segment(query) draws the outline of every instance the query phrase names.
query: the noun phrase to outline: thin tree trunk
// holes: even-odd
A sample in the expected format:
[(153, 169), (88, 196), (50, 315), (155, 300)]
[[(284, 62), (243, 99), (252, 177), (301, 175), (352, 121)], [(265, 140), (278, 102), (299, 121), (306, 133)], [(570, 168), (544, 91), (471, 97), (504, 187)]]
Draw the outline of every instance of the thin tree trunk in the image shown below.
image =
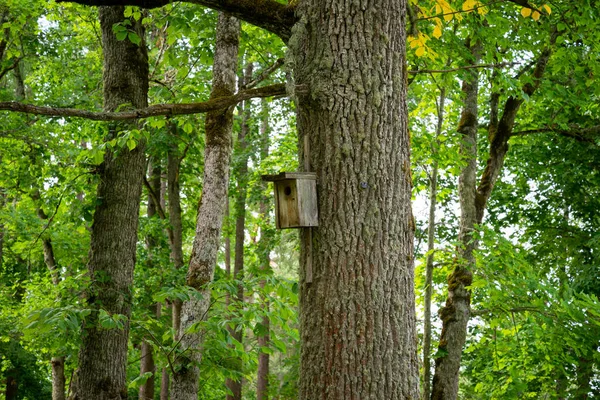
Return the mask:
[[(250, 108), (250, 101), (245, 101), (242, 107), (243, 113), (241, 127), (238, 136), (238, 141), (239, 161), (237, 168), (236, 219), (235, 244), (234, 273), (234, 279), (240, 282), (243, 278), (244, 272), (244, 248), (245, 230), (246, 204), (248, 173), (248, 169), (247, 136), (249, 132)], [(225, 384), (232, 393), (226, 396), (227, 400), (241, 400), (242, 396), (242, 382), (241, 375), (243, 366), (241, 358), (237, 358), (234, 362), (233, 368), (239, 373), (239, 378), (235, 379), (227, 378)], [(238, 284), (237, 294), (235, 300), (239, 309), (243, 309), (244, 297), (244, 288), (242, 284)], [(231, 337), (242, 344), (243, 336), (243, 330), (241, 326), (237, 326), (230, 330)], [(252, 78), (253, 66), (251, 62), (246, 66), (244, 74), (243, 82), (249, 82)]]
[[(594, 364), (593, 359), (589, 357), (580, 356), (578, 357), (577, 370), (577, 380), (576, 378), (577, 385), (575, 397), (577, 399), (585, 400), (589, 398), (589, 394), (591, 393), (591, 379), (593, 378), (594, 374), (593, 368)], [(597, 347), (592, 351), (597, 352)]]
[(156, 368), (154, 360), (152, 345), (146, 340), (143, 340), (141, 347), (141, 358), (140, 375), (148, 372), (153, 373), (140, 388), (139, 391), (139, 400), (154, 400), (154, 385)]
[[(126, 371), (133, 274), (135, 264), (138, 220), (142, 181), (145, 163), (144, 144), (141, 140), (133, 150), (123, 148), (116, 151), (107, 148), (103, 162), (99, 167), (100, 178), (97, 192), (98, 204), (95, 211), (91, 237), (91, 245), (88, 265), (91, 283), (87, 293), (87, 302), (93, 312), (85, 322), (79, 357), (79, 371), (74, 398), (80, 400), (127, 399)], [(144, 29), (140, 21), (131, 20), (131, 25), (143, 42), (138, 46), (128, 40), (118, 41), (113, 31), (114, 24), (123, 22), (124, 6), (100, 7), (99, 11), (104, 55), (104, 110), (113, 111), (125, 104), (138, 108), (147, 107), (148, 77), (148, 59), (144, 39)], [(111, 315), (124, 315), (126, 320), (122, 329), (101, 329), (98, 325), (98, 314), (101, 309)], [(106, 139), (110, 140), (118, 135), (118, 128), (114, 125)]]
[(162, 370), (161, 379), (160, 400), (168, 400), (169, 398), (169, 375), (168, 371), (166, 367), (163, 367)]
[[(458, 130), (464, 136), (460, 151), (468, 157), (468, 164), (462, 171), (459, 183), (459, 192), (461, 207), (461, 222), (458, 240), (459, 244), (457, 265), (448, 279), (448, 295), (445, 307), (440, 310), (440, 316), (442, 320), (442, 330), (439, 346), (441, 356), (437, 358), (432, 393), (432, 400), (456, 400), (458, 392), (459, 371), (463, 347), (465, 343), (467, 324), (470, 317), (470, 291), (468, 287), (472, 280), (472, 270), (475, 266), (474, 252), (479, 244), (471, 238), (475, 225), (482, 223), (486, 206), (495, 184), (500, 174), (508, 148), (508, 141), (511, 136), (517, 114), (524, 100), (510, 96), (505, 102), (501, 118), (497, 120), (499, 95), (495, 93), (491, 96), (490, 124), (488, 128), (489, 156), (478, 186), (476, 186), (477, 161), (476, 157), (477, 121), (477, 113), (476, 78), (472, 81), (463, 82), (463, 90), (466, 94), (465, 103)], [(531, 81), (525, 84), (522, 89), (525, 95), (531, 97), (540, 84), (551, 54), (551, 47), (558, 36), (555, 30), (550, 37), (550, 45), (541, 52), (536, 62)], [(475, 61), (479, 50), (477, 45), (472, 48)]]
[[(426, 272), (424, 304), (424, 326), (423, 349), (423, 367), (424, 371), (423, 380), (423, 400), (429, 400), (431, 392), (431, 361), (430, 357), (431, 343), (431, 305), (433, 289), (434, 252), (435, 250), (435, 216), (437, 201), (438, 161), (434, 158), (430, 180), (430, 200), (428, 230), (428, 253), (426, 263)], [(437, 113), (436, 140), (436, 145), (439, 145), (438, 138), (442, 132), (444, 116), (445, 98), (445, 88), (441, 88), (440, 93)]]
[[(463, 81), (464, 104), (457, 131), (462, 135), (460, 153), (467, 163), (463, 169), (459, 178), (459, 195), (461, 210), (459, 237), (458, 259), (455, 267), (448, 279), (448, 296), (445, 307), (439, 310), (439, 314), (442, 321), (442, 331), (438, 348), (439, 355), (435, 361), (435, 371), (431, 399), (439, 400), (446, 399), (456, 399), (458, 394), (458, 376), (462, 350), (466, 337), (466, 328), (470, 314), (470, 291), (468, 287), (472, 281), (472, 272), (475, 262), (473, 251), (476, 245), (472, 239), (472, 235), (476, 224), (476, 208), (475, 204), (477, 164), (478, 95), (479, 75), (477, 70), (472, 70), (470, 78)], [(481, 47), (480, 42), (473, 45), (466, 41), (473, 57), (471, 62), (476, 65), (480, 57)]]
[[(52, 381), (52, 400), (63, 400), (66, 398), (65, 393), (65, 387), (66, 379), (64, 374), (65, 364), (65, 357), (63, 356), (51, 357)], [(54, 254), (52, 242), (49, 237), (44, 237), (42, 241), (44, 261), (50, 273), (53, 284), (56, 288), (60, 282), (60, 278)], [(41, 207), (39, 204), (37, 207), (37, 214), (41, 221), (48, 221), (48, 216)], [(34, 193), (31, 197), (35, 202), (39, 202), (41, 198), (40, 191), (36, 189)], [(56, 300), (60, 301), (60, 297)]]
[[(176, 373), (173, 380), (172, 393), (172, 400), (196, 400), (198, 395), (199, 364), (202, 356), (202, 332), (188, 332), (191, 326), (205, 319), (210, 303), (210, 289), (206, 287), (213, 280), (226, 201), (228, 194), (229, 171), (231, 154), (231, 135), (233, 116), (233, 109), (229, 109), (207, 113), (205, 127), (206, 134), (204, 184), (198, 213), (195, 237), (187, 277), (187, 284), (198, 291), (201, 296), (185, 302), (181, 310), (180, 347), (181, 351), (178, 355), (176, 363)], [(219, 13), (213, 70), (213, 86), (210, 98), (234, 94), (235, 86), (240, 28), (240, 21), (223, 13)]]
[(355, 3), (332, 0), (307, 0), (298, 3), (296, 13), (299, 19), (289, 43), (293, 56), (298, 128), (301, 158), (309, 161), (307, 167), (316, 172), (319, 210), (319, 227), (301, 234), (300, 302), (301, 338), (300, 389), (299, 398), (314, 400), (418, 399), (419, 379), (415, 324), (413, 239), (415, 227), (411, 209), (410, 144), (407, 130), (405, 40), (405, 1), (390, 0), (364, 1), (358, 7)]
[[(182, 156), (178, 149), (176, 142), (169, 146), (167, 156), (167, 183), (168, 199), (169, 221), (171, 228), (170, 240), (171, 252), (171, 259), (176, 269), (182, 268), (184, 264), (182, 242), (183, 242), (181, 201), (180, 194), (180, 169), (182, 160)], [(174, 340), (177, 342), (180, 328), (181, 308), (182, 302), (179, 300), (175, 300), (172, 305), (172, 324), (175, 334)], [(177, 136), (177, 128), (176, 124), (171, 124), (170, 128), (173, 136)]]
[(18, 400), (18, 378), (16, 370), (10, 370), (5, 372), (6, 380), (5, 396), (5, 400)]
[(65, 400), (66, 398), (65, 389), (66, 385), (65, 370), (65, 357), (54, 357), (51, 359), (52, 373), (52, 400)]
[[(151, 373), (152, 375), (139, 387), (139, 400), (154, 400), (154, 395), (156, 368), (153, 352), (153, 348), (147, 338), (143, 338), (141, 347), (140, 374)], [(162, 207), (160, 203), (162, 183), (161, 182), (162, 171), (159, 158), (151, 157), (148, 168), (150, 173), (149, 184), (149, 189), (154, 193), (149, 193), (147, 203), (147, 214), (148, 218), (153, 218), (158, 214), (158, 210)], [(146, 236), (146, 242), (148, 254), (148, 265), (150, 268), (157, 269), (159, 265), (154, 265), (153, 254), (159, 240), (158, 238), (151, 235)], [(155, 304), (150, 307), (151, 314), (159, 316), (159, 304)], [(155, 201), (159, 202), (157, 205)]]
[[(270, 358), (268, 353), (260, 350), (269, 346), (270, 340), (270, 320), (268, 316), (269, 310), (269, 304), (267, 295), (263, 295), (262, 302), (262, 309), (265, 314), (261, 322), (266, 333), (258, 336), (258, 364), (256, 390), (256, 396), (257, 400), (268, 400), (269, 387), (268, 384)], [(259, 244), (259, 257), (261, 268), (261, 273), (265, 275), (270, 275), (270, 252), (272, 245), (265, 228), (261, 229)], [(269, 153), (269, 109), (267, 103), (263, 99), (261, 113), (262, 113), (260, 133), (261, 141), (261, 162), (265, 161)], [(263, 195), (260, 202), (259, 211), (264, 225), (270, 218), (270, 204), (269, 197)], [(260, 286), (263, 291), (266, 285), (266, 279), (262, 278)], [(266, 187), (266, 182), (262, 184)]]

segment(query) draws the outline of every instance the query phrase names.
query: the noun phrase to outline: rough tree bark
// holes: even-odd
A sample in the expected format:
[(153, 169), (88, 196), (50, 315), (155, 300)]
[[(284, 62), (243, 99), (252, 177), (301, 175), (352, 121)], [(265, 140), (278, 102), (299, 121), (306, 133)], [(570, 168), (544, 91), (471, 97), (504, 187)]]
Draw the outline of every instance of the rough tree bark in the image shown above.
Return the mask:
[[(248, 178), (248, 154), (247, 150), (248, 144), (246, 138), (250, 131), (249, 123), (251, 110), (249, 101), (245, 101), (242, 106), (242, 121), (240, 130), (237, 137), (238, 162), (235, 169), (237, 170), (237, 184), (235, 208), (236, 213), (235, 236), (234, 271), (234, 279), (239, 281), (243, 279), (244, 271), (244, 247), (245, 231), (246, 209), (247, 186)], [(231, 394), (227, 394), (227, 400), (242, 400), (242, 382), (241, 375), (243, 366), (241, 358), (237, 358), (233, 363), (232, 367), (240, 374), (238, 379), (227, 378), (225, 383), (231, 392)], [(244, 298), (244, 287), (240, 283), (234, 300), (239, 308), (243, 308)], [(241, 343), (243, 339), (243, 327), (237, 326), (230, 330), (230, 333), (235, 340)], [(242, 81), (242, 85), (251, 80), (253, 71), (253, 64), (249, 63), (244, 70), (244, 75)]]
[(308, 156), (309, 166), (317, 175), (319, 226), (311, 234), (302, 234), (300, 278), (301, 282), (300, 305), (301, 335), (300, 398), (314, 400), (418, 399), (418, 368), (415, 325), (413, 240), (414, 224), (410, 203), (411, 185), (409, 138), (407, 130), (405, 40), (405, 2), (394, 0), (367, 0), (360, 3), (334, 0), (306, 0), (299, 3), (297, 13), (299, 18), (289, 42), (295, 82), (294, 90), (297, 102), (301, 157)]
[[(461, 207), (461, 220), (458, 240), (459, 244), (457, 265), (448, 279), (448, 295), (445, 307), (439, 310), (443, 325), (439, 345), (441, 356), (437, 358), (431, 399), (436, 400), (456, 400), (458, 392), (459, 371), (463, 347), (465, 343), (467, 324), (470, 317), (470, 291), (468, 287), (472, 280), (472, 271), (475, 266), (474, 252), (479, 244), (471, 238), (476, 224), (482, 223), (487, 203), (501, 171), (508, 148), (508, 142), (512, 134), (517, 114), (524, 100), (510, 95), (505, 101), (500, 119), (498, 119), (499, 94), (493, 92), (490, 103), (490, 122), (488, 128), (489, 155), (478, 185), (476, 181), (477, 165), (477, 88), (477, 75), (473, 74), (473, 80), (464, 82), (465, 102), (458, 129), (463, 136), (461, 151), (467, 158), (467, 166), (463, 169), (459, 182), (459, 192)], [(544, 49), (537, 58), (530, 82), (526, 83), (522, 89), (526, 96), (532, 96), (540, 84), (551, 54), (551, 50), (556, 40), (557, 34), (555, 28), (549, 37), (549, 46)], [(479, 51), (478, 46), (472, 46), (473, 54), (477, 60)]]
[[(430, 353), (431, 347), (431, 305), (433, 289), (432, 286), (433, 280), (435, 241), (435, 216), (437, 201), (438, 165), (437, 159), (434, 159), (430, 178), (430, 199), (428, 229), (428, 253), (426, 263), (426, 272), (424, 302), (424, 324), (423, 347), (423, 400), (429, 400), (431, 392), (431, 357)], [(437, 138), (441, 135), (443, 126), (445, 101), (446, 92), (445, 88), (441, 88), (437, 107), (436, 144), (439, 147), (439, 142)], [(432, 152), (438, 152), (434, 148)]]
[[(188, 332), (189, 328), (206, 317), (210, 302), (210, 290), (205, 287), (212, 281), (216, 264), (218, 248), (228, 189), (231, 152), (232, 108), (227, 108), (219, 111), (211, 112), (206, 115), (205, 130), (206, 134), (204, 184), (198, 213), (196, 231), (187, 277), (187, 284), (198, 291), (203, 296), (185, 302), (181, 310), (180, 345), (181, 350), (176, 361), (176, 373), (174, 377), (171, 396), (173, 400), (197, 400), (199, 370), (197, 364), (201, 359), (202, 336), (200, 332)], [(213, 84), (211, 97), (225, 96), (233, 94), (235, 87), (239, 41), (240, 23), (237, 19), (219, 12), (213, 70)]]
[[(127, 399), (126, 373), (129, 326), (128, 320), (131, 312), (133, 270), (135, 265), (138, 219), (142, 180), (145, 164), (144, 143), (140, 141), (132, 151), (125, 148), (107, 151), (99, 168), (100, 177), (97, 192), (98, 204), (95, 209), (88, 265), (91, 283), (87, 293), (87, 302), (94, 311), (85, 323), (79, 358), (79, 371), (74, 398), (80, 400), (94, 399), (101, 400)], [(124, 7), (101, 7), (99, 11), (104, 55), (104, 109), (111, 112), (125, 104), (138, 108), (147, 107), (148, 75), (148, 60), (144, 39), (144, 31), (141, 23), (132, 20), (130, 29), (134, 29), (143, 42), (138, 46), (127, 40), (118, 41), (112, 29), (114, 24), (123, 21)], [(98, 312), (101, 308), (110, 315), (119, 314), (127, 317), (124, 329), (100, 329), (97, 325)], [(117, 127), (112, 126), (108, 139), (118, 135)]]

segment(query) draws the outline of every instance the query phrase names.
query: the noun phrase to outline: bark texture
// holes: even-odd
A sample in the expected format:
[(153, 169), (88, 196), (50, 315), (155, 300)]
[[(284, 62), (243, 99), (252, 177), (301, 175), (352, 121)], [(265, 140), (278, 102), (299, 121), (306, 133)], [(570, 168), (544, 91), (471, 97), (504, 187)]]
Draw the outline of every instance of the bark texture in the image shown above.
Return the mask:
[[(438, 165), (437, 159), (434, 159), (430, 178), (430, 199), (428, 229), (428, 254), (426, 262), (426, 271), (424, 301), (424, 325), (423, 348), (423, 400), (429, 400), (431, 392), (431, 361), (430, 357), (431, 345), (431, 309), (434, 262), (435, 240), (435, 216), (437, 201)], [(437, 139), (442, 132), (444, 116), (445, 98), (445, 88), (441, 88), (437, 109), (436, 144), (439, 146)], [(433, 148), (432, 152), (437, 152)]]
[[(295, 82), (293, 89), (297, 100), (299, 141), (301, 145), (301, 161), (307, 154), (308, 168), (316, 172), (319, 210), (319, 227), (313, 229), (312, 235), (302, 235), (300, 281), (301, 357), (299, 398), (314, 400), (417, 399), (419, 383), (415, 325), (413, 240), (414, 224), (410, 203), (411, 189), (409, 138), (407, 129), (405, 43), (405, 2), (394, 0), (367, 0), (360, 2), (341, 0), (305, 0), (298, 5), (299, 20), (289, 42)], [(312, 266), (312, 279), (306, 279)]]
[[(126, 371), (129, 328), (128, 320), (131, 312), (133, 270), (135, 265), (138, 219), (142, 180), (145, 164), (144, 143), (140, 142), (131, 152), (126, 148), (106, 152), (103, 163), (99, 169), (100, 178), (97, 192), (98, 204), (95, 210), (88, 266), (91, 282), (87, 295), (88, 304), (94, 311), (85, 323), (83, 337), (79, 355), (79, 373), (74, 398), (80, 400), (127, 399)], [(148, 57), (143, 39), (144, 34), (142, 24), (132, 20), (131, 26), (142, 40), (140, 47), (127, 40), (118, 41), (112, 29), (113, 25), (123, 21), (124, 7), (102, 7), (99, 11), (104, 53), (104, 107), (106, 111), (113, 111), (124, 104), (138, 109), (147, 107), (148, 75)], [(101, 308), (111, 315), (119, 314), (127, 317), (124, 329), (100, 329), (97, 325), (98, 312)], [(108, 140), (118, 134), (117, 129), (112, 127)]]
[[(173, 400), (197, 400), (199, 370), (197, 365), (201, 359), (202, 351), (202, 336), (200, 332), (187, 332), (192, 325), (203, 320), (206, 316), (210, 302), (210, 290), (205, 286), (213, 280), (228, 189), (231, 148), (232, 108), (227, 108), (223, 110), (207, 113), (205, 127), (206, 136), (204, 182), (197, 220), (196, 231), (187, 277), (187, 284), (198, 291), (201, 296), (185, 302), (181, 310), (180, 345), (182, 351), (178, 356), (176, 364), (177, 369), (174, 377), (171, 396)], [(226, 14), (219, 13), (213, 71), (213, 85), (211, 97), (227, 96), (234, 92), (235, 86), (239, 42), (240, 24), (238, 20)]]
[[(470, 292), (468, 288), (472, 281), (472, 271), (475, 261), (473, 251), (476, 245), (472, 239), (472, 235), (476, 222), (476, 207), (475, 202), (477, 166), (478, 95), (479, 75), (477, 70), (472, 70), (471, 76), (463, 81), (462, 89), (464, 96), (464, 103), (457, 131), (462, 135), (460, 151), (462, 157), (467, 161), (459, 177), (459, 196), (461, 211), (459, 234), (458, 260), (454, 269), (448, 280), (448, 296), (445, 305), (439, 312), (442, 323), (442, 330), (438, 350), (440, 356), (436, 358), (431, 399), (439, 400), (446, 399), (456, 399), (458, 394), (458, 378), (462, 349), (466, 339), (466, 329), (470, 314)], [(476, 44), (472, 46), (468, 43), (473, 57), (472, 61), (475, 65), (480, 58), (481, 44)]]

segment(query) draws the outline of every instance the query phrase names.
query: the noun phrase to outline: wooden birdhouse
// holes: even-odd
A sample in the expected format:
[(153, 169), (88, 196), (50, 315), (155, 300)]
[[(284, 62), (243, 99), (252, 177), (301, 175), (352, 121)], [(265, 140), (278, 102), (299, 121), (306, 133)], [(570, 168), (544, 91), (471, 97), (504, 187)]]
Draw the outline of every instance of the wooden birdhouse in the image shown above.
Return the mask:
[(261, 177), (265, 181), (274, 182), (275, 202), (275, 213), (276, 225), (278, 229), (309, 227), (314, 227), (318, 226), (318, 217), (316, 183), (316, 174), (307, 172), (283, 172), (277, 175), (265, 175)]

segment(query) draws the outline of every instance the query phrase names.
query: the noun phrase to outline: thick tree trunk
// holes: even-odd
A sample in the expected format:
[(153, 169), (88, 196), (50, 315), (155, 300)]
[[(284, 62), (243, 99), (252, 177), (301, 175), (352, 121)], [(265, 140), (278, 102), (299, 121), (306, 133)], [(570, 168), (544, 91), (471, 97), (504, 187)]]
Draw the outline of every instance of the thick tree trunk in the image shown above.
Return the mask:
[[(79, 355), (79, 374), (74, 397), (79, 400), (127, 399), (126, 371), (129, 325), (128, 321), (131, 311), (133, 270), (135, 265), (138, 219), (142, 180), (145, 164), (144, 143), (140, 141), (132, 151), (125, 148), (107, 151), (99, 168), (100, 179), (97, 192), (98, 204), (95, 211), (91, 237), (91, 246), (88, 265), (91, 282), (87, 295), (88, 304), (94, 311), (85, 323), (85, 330)], [(112, 112), (125, 103), (137, 108), (147, 107), (148, 75), (148, 60), (144, 40), (144, 31), (140, 22), (132, 21), (131, 29), (135, 29), (142, 42), (139, 47), (128, 40), (118, 41), (113, 31), (113, 24), (122, 22), (124, 7), (101, 7), (99, 11), (104, 55), (104, 109)], [(101, 308), (111, 315), (124, 315), (127, 319), (123, 329), (102, 329), (98, 327), (98, 313)], [(119, 134), (113, 126), (109, 139)]]
[[(204, 184), (198, 213), (196, 231), (187, 278), (187, 284), (198, 291), (203, 296), (184, 302), (181, 312), (180, 343), (181, 352), (178, 356), (176, 374), (173, 379), (172, 400), (197, 400), (199, 372), (198, 366), (202, 353), (202, 336), (200, 332), (188, 332), (189, 328), (196, 323), (202, 321), (206, 316), (210, 302), (210, 290), (205, 287), (212, 281), (215, 269), (226, 200), (228, 193), (229, 171), (231, 152), (232, 108), (206, 114), (206, 134)], [(219, 12), (213, 71), (213, 86), (210, 98), (233, 94), (235, 86), (240, 27), (240, 22), (234, 18)]]
[[(268, 400), (269, 385), (268, 387), (269, 366), (270, 358), (268, 353), (261, 351), (261, 348), (269, 346), (270, 340), (270, 318), (266, 314), (261, 322), (266, 333), (257, 337), (258, 345), (258, 364), (256, 390), (256, 396), (257, 400)], [(261, 162), (267, 159), (269, 152), (269, 109), (267, 103), (263, 100), (262, 104), (261, 133)], [(270, 274), (270, 251), (272, 247), (270, 239), (265, 229), (261, 229), (261, 234), (259, 242), (259, 254), (264, 255), (260, 258), (261, 272), (266, 275)], [(263, 196), (259, 206), (259, 211), (261, 215), (261, 219), (265, 224), (270, 218), (270, 201), (269, 197)], [(269, 303), (266, 294), (262, 299), (262, 308), (265, 314), (269, 313)], [(265, 289), (266, 279), (262, 279), (260, 283), (261, 289)]]
[(305, 0), (298, 5), (297, 14), (300, 19), (289, 42), (292, 51), (301, 153), (310, 161), (308, 167), (316, 172), (319, 210), (319, 227), (302, 235), (300, 280), (301, 284), (300, 306), (301, 334), (300, 399), (380, 400), (417, 399), (419, 380), (415, 324), (413, 239), (414, 225), (411, 208), (411, 185), (409, 139), (407, 128), (405, 41), (405, 1), (389, 0), (367, 0), (360, 3), (331, 0)]
[[(432, 166), (432, 171), (430, 177), (430, 200), (428, 230), (428, 253), (426, 263), (426, 272), (424, 300), (424, 325), (423, 348), (423, 400), (429, 400), (431, 392), (431, 361), (430, 357), (431, 343), (431, 305), (433, 289), (434, 252), (435, 248), (435, 216), (437, 201), (438, 165), (437, 159), (435, 159)], [(437, 113), (438, 117), (436, 129), (436, 145), (440, 146), (437, 139), (442, 132), (444, 116), (445, 98), (445, 88), (441, 88), (440, 93)]]
[[(247, 141), (246, 137), (249, 133), (250, 107), (250, 101), (244, 101), (242, 108), (242, 122), (237, 141), (239, 154), (238, 165), (236, 165), (237, 175), (236, 213), (235, 247), (234, 270), (234, 280), (242, 281), (244, 273), (244, 250), (246, 207), (248, 172), (248, 162)], [(227, 394), (227, 400), (241, 400), (242, 396), (242, 378), (237, 379), (226, 378), (226, 384), (232, 394)], [(241, 343), (243, 339), (243, 330), (241, 326), (237, 326), (230, 330), (230, 333), (235, 340)], [(244, 290), (243, 285), (239, 284), (235, 299), (240, 309), (243, 307), (244, 297)], [(248, 82), (252, 79), (253, 67), (252, 63), (249, 63), (244, 70), (243, 82)], [(236, 371), (241, 375), (243, 367), (241, 357), (234, 361)]]

